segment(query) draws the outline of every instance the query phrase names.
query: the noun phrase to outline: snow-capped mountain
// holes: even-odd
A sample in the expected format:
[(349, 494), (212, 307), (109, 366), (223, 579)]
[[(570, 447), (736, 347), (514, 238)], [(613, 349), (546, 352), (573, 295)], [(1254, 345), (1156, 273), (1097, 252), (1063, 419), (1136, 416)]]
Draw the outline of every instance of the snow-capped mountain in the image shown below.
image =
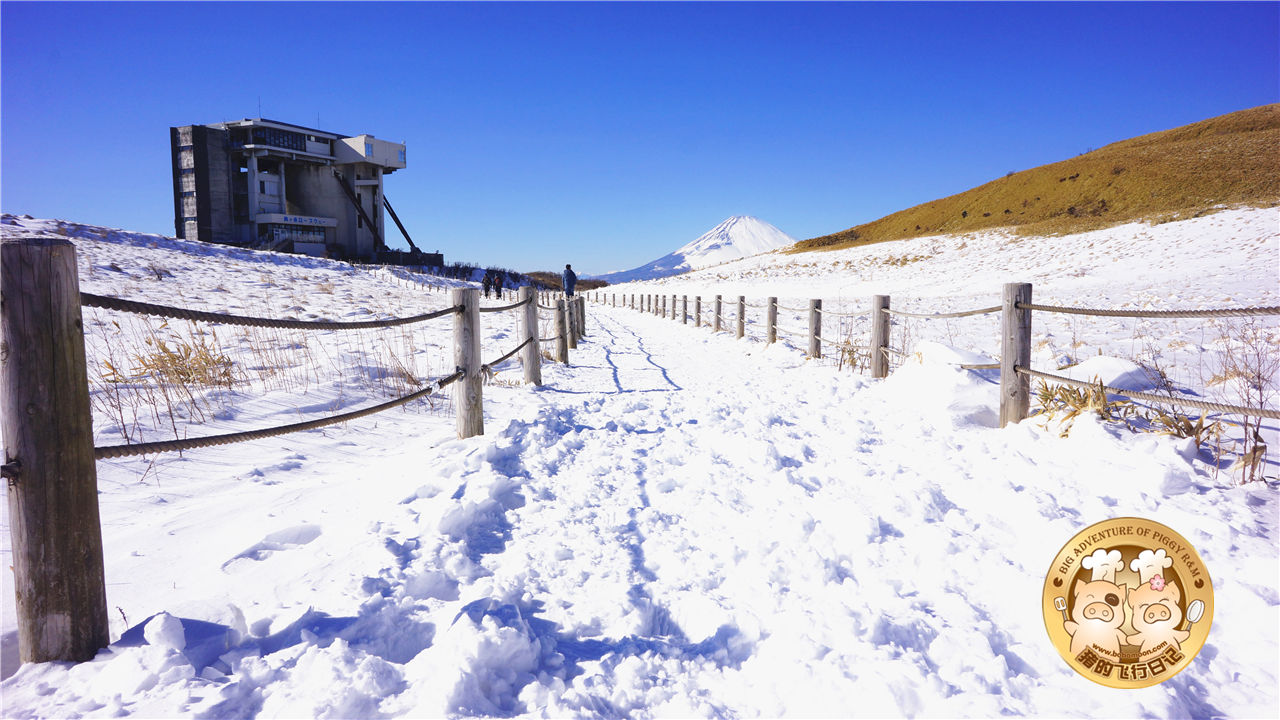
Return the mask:
[(633, 269), (595, 276), (612, 284), (641, 280), (650, 280), (678, 274), (769, 251), (794, 244), (797, 240), (769, 223), (751, 216), (732, 216), (693, 241), (663, 257)]

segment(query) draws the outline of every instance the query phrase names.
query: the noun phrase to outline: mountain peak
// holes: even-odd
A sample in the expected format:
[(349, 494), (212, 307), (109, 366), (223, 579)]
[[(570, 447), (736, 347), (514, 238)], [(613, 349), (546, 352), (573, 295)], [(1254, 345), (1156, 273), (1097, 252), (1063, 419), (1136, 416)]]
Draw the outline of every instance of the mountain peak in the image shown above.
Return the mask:
[(771, 224), (750, 215), (735, 215), (726, 219), (701, 236), (668, 255), (634, 269), (607, 274), (598, 277), (611, 283), (657, 279), (773, 250), (793, 244), (797, 241)]

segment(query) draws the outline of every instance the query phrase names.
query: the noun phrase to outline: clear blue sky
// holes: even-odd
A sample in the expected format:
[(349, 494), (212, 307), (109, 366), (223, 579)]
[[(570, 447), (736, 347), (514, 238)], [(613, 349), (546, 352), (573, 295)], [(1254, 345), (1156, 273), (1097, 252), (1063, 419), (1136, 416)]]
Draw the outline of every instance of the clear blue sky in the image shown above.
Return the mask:
[(420, 247), (458, 259), (525, 270), (557, 268), (569, 261), (586, 273), (631, 268), (667, 253), (734, 214), (756, 215), (801, 240), (839, 230), (1024, 169), (1055, 161), (1125, 138), (1280, 100), (1280, 3), (608, 3), (3, 3), (0, 7), (0, 201), (5, 211), (172, 235), (173, 227), (168, 127), (259, 116), (343, 133), (365, 133), (408, 144), (408, 167), (387, 177), (386, 192)]

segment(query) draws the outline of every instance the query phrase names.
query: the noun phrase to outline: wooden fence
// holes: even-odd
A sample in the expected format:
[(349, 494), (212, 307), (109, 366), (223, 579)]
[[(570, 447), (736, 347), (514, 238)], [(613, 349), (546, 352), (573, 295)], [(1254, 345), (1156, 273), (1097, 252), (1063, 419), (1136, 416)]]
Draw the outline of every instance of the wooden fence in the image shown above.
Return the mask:
[[(1001, 305), (956, 312), (936, 313), (903, 312), (892, 309), (888, 295), (872, 295), (866, 313), (835, 313), (823, 310), (822, 299), (810, 299), (808, 305), (807, 355), (813, 358), (822, 358), (822, 317), (826, 314), (852, 316), (865, 314), (870, 316), (869, 345), (864, 347), (870, 354), (870, 373), (873, 378), (885, 378), (889, 373), (890, 339), (891, 316), (925, 319), (945, 319), (1000, 313), (1000, 363), (960, 365), (964, 369), (1000, 369), (1000, 427), (1021, 421), (1030, 415), (1030, 378), (1080, 387), (1098, 387), (1098, 383), (1089, 383), (1030, 369), (1033, 311), (1102, 317), (1164, 318), (1168, 319), (1265, 316), (1280, 316), (1280, 307), (1270, 307), (1156, 311), (1096, 309), (1032, 304), (1032, 284), (1010, 283), (1003, 285)], [(619, 294), (594, 290), (589, 294), (594, 303), (637, 310), (702, 327), (702, 296), (693, 296), (694, 313), (689, 316), (689, 295), (671, 295), (671, 314), (666, 313), (668, 296), (643, 293)], [(1136, 392), (1103, 385), (1107, 393), (1144, 401), (1173, 404), (1207, 411), (1259, 418), (1280, 419), (1280, 410), (1238, 406), (1175, 396)], [(767, 297), (763, 306), (749, 305), (743, 295), (736, 298), (736, 338), (743, 339), (747, 307), (764, 311), (765, 343), (774, 344), (778, 336), (778, 308), (803, 313), (805, 309), (780, 307), (777, 297)], [(722, 295), (714, 295), (714, 316), (707, 326), (717, 333), (724, 327)]]
[[(99, 296), (80, 292), (74, 245), (65, 239), (5, 238), (0, 245), (0, 329), (0, 424), (5, 450), (3, 477), (7, 480), (13, 552), (20, 661), (87, 661), (109, 642), (101, 530), (97, 494), (96, 460), (228, 444), (276, 436), (349, 421), (407, 404), (452, 385), (459, 439), (483, 434), (483, 381), (493, 367), (521, 353), (525, 382), (541, 386), (541, 342), (556, 341), (558, 361), (568, 363), (568, 350), (585, 331), (585, 303), (582, 298), (556, 299), (555, 336), (539, 339), (538, 297), (532, 287), (520, 287), (515, 304), (482, 308), (478, 288), (453, 288), (448, 309), (413, 317), (359, 322), (298, 321), (225, 315)], [(411, 394), (370, 407), (295, 424), (206, 437), (102, 447), (94, 447), (81, 306), (202, 322), (311, 330), (388, 328), (452, 316), (455, 372)], [(519, 310), (521, 343), (502, 357), (485, 364), (481, 357), (481, 314)]]

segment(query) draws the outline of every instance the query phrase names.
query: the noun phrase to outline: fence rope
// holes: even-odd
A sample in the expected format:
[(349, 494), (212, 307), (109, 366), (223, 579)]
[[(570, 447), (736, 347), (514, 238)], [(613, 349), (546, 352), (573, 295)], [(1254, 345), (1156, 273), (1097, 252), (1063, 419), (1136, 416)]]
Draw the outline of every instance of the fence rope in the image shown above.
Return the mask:
[(537, 306), (540, 309), (554, 312), (557, 311), (557, 308), (553, 306), (546, 306), (539, 303)]
[(559, 336), (551, 336), (553, 337), (542, 338), (538, 338), (539, 342), (549, 342), (554, 341), (559, 339)]
[(1205, 318), (1244, 317), (1264, 315), (1280, 315), (1280, 306), (1245, 308), (1234, 308), (1210, 310), (1174, 310), (1160, 311), (1095, 309), (1034, 304), (1028, 303), (1017, 303), (1016, 307), (1020, 309), (1067, 314), (1089, 315), (1104, 317), (1165, 318)]
[(869, 314), (869, 311), (859, 312), (838, 312), (821, 308), (817, 308), (818, 312), (824, 315), (830, 315), (840, 317), (854, 317), (863, 316)]
[[(1125, 390), (1103, 385), (1104, 392), (1147, 402), (1174, 404), (1208, 411), (1274, 419), (1280, 419), (1280, 411), (1261, 408), (1244, 407), (1177, 397)], [(1072, 386), (1097, 388), (1099, 384), (1076, 380), (1033, 370), (1015, 365), (1016, 372), (1028, 376)]]
[(534, 339), (528, 338), (516, 347), (505, 355), (493, 361), (482, 365), (482, 369), (487, 373), (491, 372), (493, 367), (499, 365), (505, 361), (512, 357), (530, 343)]
[(871, 350), (870, 346), (852, 344), (851, 342), (838, 340), (831, 340), (820, 336), (819, 338), (820, 342), (829, 346), (844, 349), (846, 348), (856, 350)]
[(152, 304), (117, 298), (107, 297), (81, 292), (81, 306), (194, 321), (214, 322), (235, 325), (270, 328), (321, 330), (360, 329), (384, 328), (416, 323), (454, 314), (462, 310), (462, 306), (455, 306), (431, 313), (411, 317), (369, 321), (307, 321), (251, 317), (192, 310)]
[(464, 376), (464, 372), (460, 369), (451, 375), (434, 381), (424, 388), (408, 395), (364, 409), (293, 424), (262, 429), (205, 437), (116, 446), (94, 447), (94, 453), (97, 460), (121, 458), (145, 454), (173, 451), (179, 451), (263, 439), (317, 428), (357, 419), (403, 405), (417, 399), (441, 390)]
[(780, 310), (785, 310), (791, 312), (795, 312), (799, 313), (808, 312), (810, 308), (794, 308), (778, 304), (776, 307)]
[(489, 313), (506, 311), (516, 309), (522, 307), (529, 302), (531, 302), (531, 299), (527, 299), (506, 306), (486, 307), (482, 307), (478, 310), (482, 313)]
[(940, 319), (955, 318), (999, 312), (1002, 310), (1002, 306), (991, 306), (993, 307), (980, 308), (972, 310), (947, 313), (916, 313), (908, 312), (886, 308), (881, 308), (882, 312), (892, 316), (900, 316), (913, 318), (932, 319)]

